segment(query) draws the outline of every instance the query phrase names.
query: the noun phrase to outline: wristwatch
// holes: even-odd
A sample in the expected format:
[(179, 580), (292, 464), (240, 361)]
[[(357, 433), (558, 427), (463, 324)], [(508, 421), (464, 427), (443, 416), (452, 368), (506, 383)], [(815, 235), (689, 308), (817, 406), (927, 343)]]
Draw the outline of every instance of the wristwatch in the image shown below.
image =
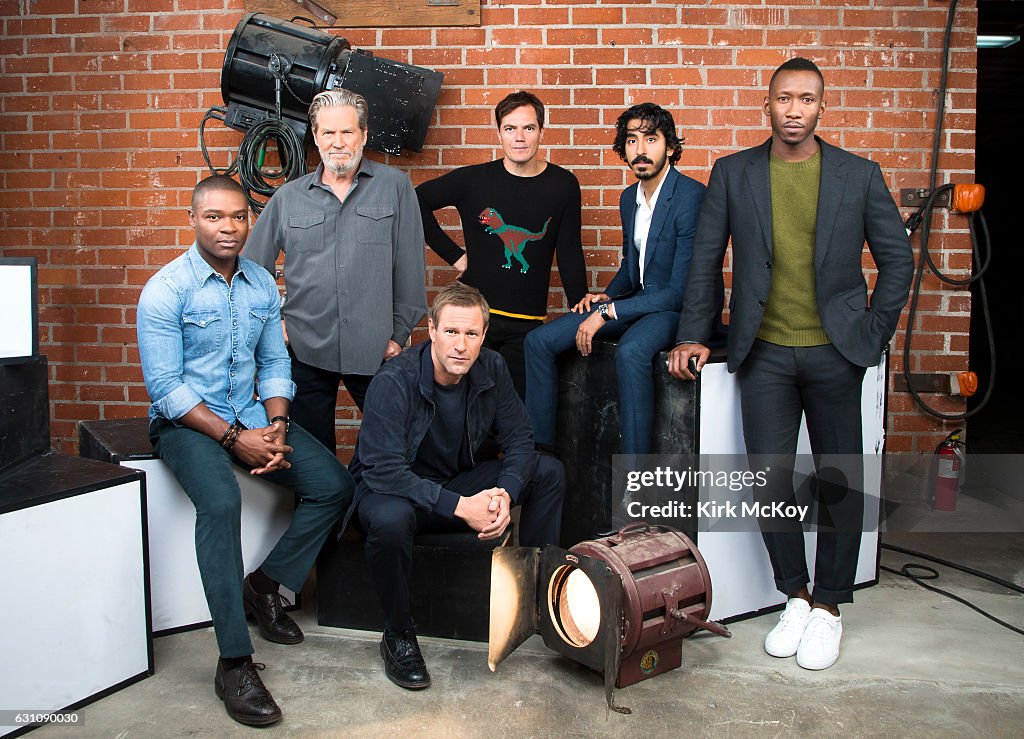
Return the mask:
[(274, 417), (269, 420), (272, 425), (278, 421), (283, 421), (285, 425), (286, 434), (290, 431), (290, 420), (288, 416), (283, 416), (279, 415)]
[(610, 304), (606, 303), (598, 306), (598, 312), (605, 321), (612, 320), (612, 316), (610, 312)]

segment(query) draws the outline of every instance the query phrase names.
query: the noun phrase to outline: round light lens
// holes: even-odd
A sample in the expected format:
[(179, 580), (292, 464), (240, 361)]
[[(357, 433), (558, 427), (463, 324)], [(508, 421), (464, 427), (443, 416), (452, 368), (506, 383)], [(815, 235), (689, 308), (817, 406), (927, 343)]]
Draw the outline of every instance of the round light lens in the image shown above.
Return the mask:
[(549, 609), (551, 620), (562, 639), (573, 646), (584, 647), (592, 643), (597, 637), (601, 623), (600, 600), (593, 583), (585, 572), (569, 565), (562, 565), (553, 575), (549, 583)]

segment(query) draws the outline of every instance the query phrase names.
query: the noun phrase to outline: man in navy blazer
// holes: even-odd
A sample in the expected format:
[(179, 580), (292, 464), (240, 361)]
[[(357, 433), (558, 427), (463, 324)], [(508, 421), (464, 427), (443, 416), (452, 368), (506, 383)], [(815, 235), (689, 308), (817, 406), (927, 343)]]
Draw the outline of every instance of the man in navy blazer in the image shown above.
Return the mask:
[(539, 449), (555, 447), (558, 383), (556, 357), (575, 346), (584, 357), (590, 355), (594, 338), (618, 339), (616, 354), (622, 448), (624, 454), (644, 454), (650, 451), (654, 411), (653, 356), (673, 343), (691, 259), (698, 214), (705, 190), (702, 184), (674, 170), (681, 155), (681, 144), (671, 114), (653, 103), (643, 103), (630, 108), (617, 119), (613, 149), (628, 165), (639, 181), (626, 189), (620, 197), (620, 213), (623, 230), (622, 264), (604, 293), (588, 293), (569, 313), (533, 330), (526, 338), (526, 405)]
[[(774, 657), (793, 657), (806, 669), (825, 669), (837, 660), (842, 629), (838, 605), (851, 602), (863, 525), (861, 389), (865, 368), (876, 365), (896, 329), (913, 274), (914, 261), (903, 224), (878, 165), (830, 145), (812, 134), (825, 111), (823, 76), (813, 61), (794, 57), (773, 73), (763, 106), (773, 132), (767, 143), (720, 159), (714, 164), (702, 210), (676, 346), (669, 355), (669, 372), (690, 381), (709, 358), (706, 341), (717, 306), (714, 288), (731, 237), (733, 265), (727, 362), (729, 371), (737, 373), (745, 444), (751, 467), (772, 469), (768, 484), (753, 491), (759, 503), (793, 502), (792, 472), (801, 419), (804, 415), (817, 470), (818, 528), (813, 591), (808, 591), (809, 578), (802, 525), (811, 521), (762, 518), (759, 522), (778, 590), (789, 597), (784, 614), (765, 640), (764, 649)], [(865, 241), (879, 272), (869, 299), (861, 262)]]

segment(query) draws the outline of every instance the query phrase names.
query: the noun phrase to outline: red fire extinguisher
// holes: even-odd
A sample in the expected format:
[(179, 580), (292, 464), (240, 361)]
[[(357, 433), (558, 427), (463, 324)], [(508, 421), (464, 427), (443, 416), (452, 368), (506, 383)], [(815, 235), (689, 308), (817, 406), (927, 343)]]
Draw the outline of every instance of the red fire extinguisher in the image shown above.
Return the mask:
[(956, 429), (947, 436), (945, 440), (936, 447), (935, 454), (934, 495), (934, 509), (938, 511), (956, 511), (960, 475), (965, 461), (964, 449), (965, 445), (960, 439), (961, 429)]

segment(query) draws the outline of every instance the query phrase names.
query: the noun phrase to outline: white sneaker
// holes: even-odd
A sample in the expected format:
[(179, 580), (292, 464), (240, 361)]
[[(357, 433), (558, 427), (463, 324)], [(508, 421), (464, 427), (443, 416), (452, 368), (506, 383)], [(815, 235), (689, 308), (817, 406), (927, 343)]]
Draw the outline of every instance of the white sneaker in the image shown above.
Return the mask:
[(788, 658), (797, 653), (811, 610), (810, 606), (804, 598), (795, 597), (789, 599), (786, 608), (780, 617), (779, 622), (766, 636), (764, 644), (765, 651), (772, 656), (782, 658)]
[(801, 668), (812, 670), (821, 670), (832, 666), (838, 658), (842, 633), (842, 625), (841, 616), (834, 616), (824, 609), (812, 609), (796, 654), (796, 661)]

